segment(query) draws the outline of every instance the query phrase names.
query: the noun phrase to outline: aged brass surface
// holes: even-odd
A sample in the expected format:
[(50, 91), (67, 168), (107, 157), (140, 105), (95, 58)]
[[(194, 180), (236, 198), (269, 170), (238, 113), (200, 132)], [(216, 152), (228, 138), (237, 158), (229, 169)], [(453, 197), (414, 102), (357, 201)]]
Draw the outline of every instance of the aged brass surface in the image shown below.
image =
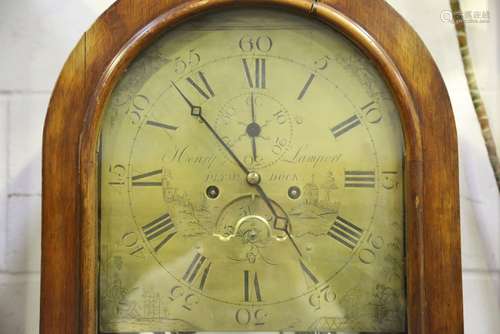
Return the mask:
[(388, 88), (370, 61), (346, 38), (322, 24), (286, 13), (267, 10), (234, 10), (197, 18), (164, 35), (136, 59), (115, 88), (106, 110), (101, 139), (100, 254), (100, 327), (103, 332), (160, 331), (281, 331), (405, 331), (404, 225), (403, 206), (403, 144), (400, 121)]

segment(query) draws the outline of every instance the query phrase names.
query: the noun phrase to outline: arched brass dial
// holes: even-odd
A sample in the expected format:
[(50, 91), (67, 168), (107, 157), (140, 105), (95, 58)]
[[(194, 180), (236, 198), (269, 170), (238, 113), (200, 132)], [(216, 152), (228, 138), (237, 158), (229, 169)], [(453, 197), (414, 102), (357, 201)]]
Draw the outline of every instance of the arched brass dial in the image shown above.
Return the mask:
[(404, 328), (403, 221), (402, 174), (403, 149), (400, 121), (389, 90), (370, 61), (349, 40), (321, 24), (294, 15), (267, 10), (239, 10), (210, 15), (193, 20), (164, 35), (134, 61), (117, 86), (108, 104), (101, 139), (101, 288), (101, 325), (106, 331), (211, 330), (360, 330), (396, 331)]

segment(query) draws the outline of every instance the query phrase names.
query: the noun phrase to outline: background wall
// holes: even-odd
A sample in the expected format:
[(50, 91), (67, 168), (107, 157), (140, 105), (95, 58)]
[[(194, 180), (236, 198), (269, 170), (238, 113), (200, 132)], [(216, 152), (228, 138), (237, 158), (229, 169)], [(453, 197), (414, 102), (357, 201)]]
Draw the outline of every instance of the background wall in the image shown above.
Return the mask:
[[(91, 24), (113, 1), (109, 0), (0, 0), (0, 42), (2, 46), (0, 53), (0, 333), (19, 334), (38, 333), (40, 252), (41, 144), (43, 122), (51, 91), (67, 56), (82, 34)], [(499, 195), (469, 95), (453, 24), (447, 21), (449, 8), (448, 0), (388, 0), (416, 29), (427, 44), (441, 70), (451, 95), (456, 115), (460, 143), (461, 169), (462, 243), (466, 333), (485, 334), (500, 333), (500, 206)], [(468, 24), (473, 59), (498, 145), (500, 145), (500, 116), (498, 100), (500, 89), (498, 78), (500, 63), (498, 48), (500, 26), (498, 18), (500, 8), (497, 0), (462, 0), (463, 11), (472, 13), (489, 12), (489, 22)]]

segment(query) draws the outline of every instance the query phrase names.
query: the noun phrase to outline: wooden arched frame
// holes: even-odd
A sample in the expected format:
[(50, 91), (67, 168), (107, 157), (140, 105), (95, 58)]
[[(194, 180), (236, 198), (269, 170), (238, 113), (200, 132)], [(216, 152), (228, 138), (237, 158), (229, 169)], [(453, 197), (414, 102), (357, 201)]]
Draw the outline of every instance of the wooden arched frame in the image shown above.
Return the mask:
[(405, 201), (407, 236), (407, 312), (409, 333), (463, 333), (458, 182), (458, 158), (456, 132), (450, 101), (439, 71), (423, 43), (409, 25), (383, 0), (180, 0), (151, 0), (135, 1), (119, 0), (103, 14), (82, 38), (67, 61), (55, 88), (46, 118), (43, 147), (42, 267), (40, 333), (45, 334), (95, 334), (97, 330), (97, 255), (96, 182), (97, 170), (96, 147), (102, 116), (107, 99), (127, 65), (161, 33), (197, 14), (230, 6), (272, 6), (294, 11), (325, 22), (352, 40), (374, 61), (388, 84), (399, 107), (405, 139)]

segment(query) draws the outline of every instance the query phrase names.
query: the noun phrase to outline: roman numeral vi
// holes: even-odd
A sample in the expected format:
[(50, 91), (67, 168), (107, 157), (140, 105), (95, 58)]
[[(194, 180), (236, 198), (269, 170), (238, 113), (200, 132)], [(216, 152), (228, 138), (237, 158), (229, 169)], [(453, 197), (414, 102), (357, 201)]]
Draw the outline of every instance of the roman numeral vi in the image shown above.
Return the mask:
[(252, 274), (250, 271), (245, 270), (243, 273), (244, 287), (244, 301), (246, 302), (250, 302), (252, 290), (255, 296), (256, 301), (261, 302), (262, 302), (262, 298), (260, 286), (257, 273), (256, 272)]

